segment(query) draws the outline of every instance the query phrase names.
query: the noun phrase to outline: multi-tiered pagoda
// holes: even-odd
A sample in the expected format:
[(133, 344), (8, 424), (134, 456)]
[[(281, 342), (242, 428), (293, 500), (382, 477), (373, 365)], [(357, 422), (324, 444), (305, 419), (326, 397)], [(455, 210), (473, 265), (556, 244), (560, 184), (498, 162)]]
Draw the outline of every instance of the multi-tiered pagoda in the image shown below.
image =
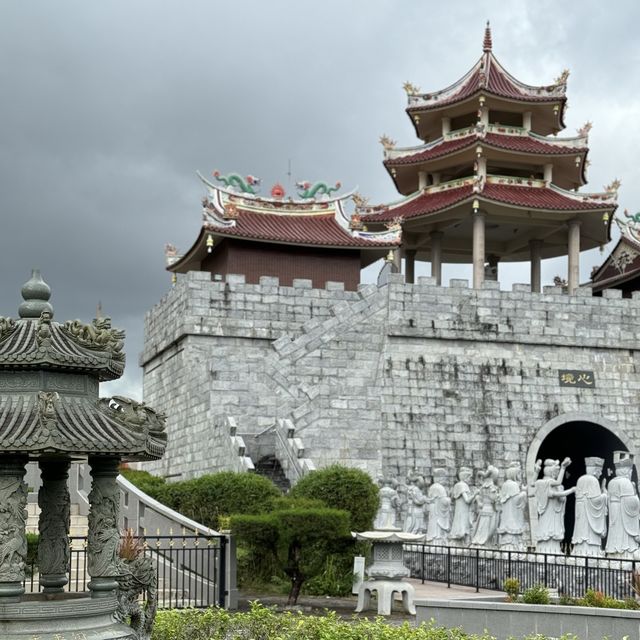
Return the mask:
[(416, 260), (431, 261), (432, 273), (440, 283), (442, 263), (473, 263), (473, 286), (480, 287), (485, 278), (495, 278), (500, 262), (531, 261), (531, 290), (540, 291), (541, 259), (568, 255), (568, 290), (573, 291), (579, 284), (579, 252), (608, 243), (612, 216), (616, 206), (618, 181), (614, 181), (603, 193), (584, 194), (578, 191), (586, 182), (589, 122), (572, 138), (555, 137), (565, 126), (567, 70), (547, 86), (527, 86), (508, 73), (493, 55), (490, 26), (486, 27), (481, 58), (463, 78), (444, 90), (425, 94), (410, 83), (404, 83), (408, 98), (407, 112), (422, 143), (416, 147), (399, 148), (385, 135), (381, 140), (385, 150), (384, 163), (403, 199), (381, 207), (359, 206), (358, 218), (372, 230), (394, 221), (402, 226), (402, 247), (396, 251), (396, 264), (405, 259), (407, 281), (413, 281)]

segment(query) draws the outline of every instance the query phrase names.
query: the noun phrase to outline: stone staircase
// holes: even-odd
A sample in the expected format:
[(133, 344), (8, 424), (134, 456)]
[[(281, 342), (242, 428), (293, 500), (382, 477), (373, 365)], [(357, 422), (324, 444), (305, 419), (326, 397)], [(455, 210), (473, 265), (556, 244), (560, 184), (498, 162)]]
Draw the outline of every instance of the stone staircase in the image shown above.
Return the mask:
[(267, 455), (260, 459), (255, 465), (255, 473), (267, 478), (270, 480), (285, 494), (289, 491), (291, 484), (287, 478), (278, 459), (272, 455)]

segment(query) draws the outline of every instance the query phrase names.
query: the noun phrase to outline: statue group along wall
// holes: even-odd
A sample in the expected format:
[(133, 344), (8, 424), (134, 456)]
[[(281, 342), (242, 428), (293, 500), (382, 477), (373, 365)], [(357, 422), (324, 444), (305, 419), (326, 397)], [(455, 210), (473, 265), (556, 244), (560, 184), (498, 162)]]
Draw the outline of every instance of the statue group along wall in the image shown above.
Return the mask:
[(613, 450), (637, 451), (640, 384), (637, 329), (640, 318), (640, 298), (622, 299), (618, 290), (606, 290), (600, 299), (584, 288), (569, 296), (557, 287), (546, 287), (543, 293), (530, 293), (528, 285), (514, 285), (513, 291), (500, 291), (496, 282), (486, 282), (481, 290), (470, 289), (465, 281), (452, 280), (449, 287), (436, 286), (431, 278), (420, 278), (417, 284), (406, 284), (395, 274), (387, 286), (362, 285), (357, 292), (345, 291), (339, 283), (328, 283), (326, 289), (312, 289), (310, 281), (300, 280), (281, 288), (275, 278), (262, 278), (260, 284), (245, 284), (242, 276), (230, 276), (218, 282), (205, 272), (189, 272), (146, 317), (143, 357), (145, 400), (169, 415), (169, 447), (165, 459), (146, 465), (152, 472), (184, 478), (223, 469), (237, 469), (239, 460), (275, 453), (286, 469), (288, 456), (296, 453), (278, 445), (278, 420), (288, 419), (299, 450), (318, 467), (337, 462), (365, 469), (373, 476), (404, 478), (415, 471), (430, 480), (434, 466), (446, 469), (442, 483), (452, 488), (458, 467), (469, 466), (476, 475), (492, 464), (504, 470), (510, 462), (520, 461), (529, 482), (537, 457), (575, 460), (563, 483), (570, 488), (584, 471), (584, 456), (599, 455), (605, 459), (605, 477), (613, 467)]

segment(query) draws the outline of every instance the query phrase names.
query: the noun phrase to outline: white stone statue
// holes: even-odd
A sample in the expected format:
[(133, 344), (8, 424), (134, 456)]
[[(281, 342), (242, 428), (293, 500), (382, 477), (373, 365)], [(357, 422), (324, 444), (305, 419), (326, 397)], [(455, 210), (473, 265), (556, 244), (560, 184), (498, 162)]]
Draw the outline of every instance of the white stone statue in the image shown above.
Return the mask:
[(564, 518), (566, 503), (566, 496), (574, 492), (575, 488), (564, 490), (562, 482), (566, 468), (571, 464), (570, 458), (565, 458), (560, 464), (559, 460), (545, 459), (544, 468), (541, 460), (537, 461), (534, 470), (536, 479), (543, 467), (543, 477), (535, 480), (532, 488), (536, 503), (538, 518), (536, 533), (536, 551), (542, 553), (561, 554), (561, 543), (564, 539), (565, 531)]
[(575, 491), (576, 498), (574, 531), (572, 537), (573, 555), (584, 556), (602, 556), (602, 539), (606, 536), (607, 528), (607, 493), (604, 487), (605, 479), (600, 486), (598, 481), (602, 473), (604, 459), (597, 457), (585, 457), (586, 473), (579, 478), (576, 484)]
[(447, 542), (447, 535), (451, 526), (451, 500), (448, 495), (447, 491), (441, 482), (446, 476), (446, 470), (438, 468), (433, 471), (434, 477), (434, 481), (427, 492), (426, 503), (427, 525), (425, 538), (427, 543), (437, 545), (445, 545)]
[(496, 541), (497, 515), (496, 507), (498, 499), (498, 489), (496, 483), (499, 473), (498, 469), (490, 464), (487, 469), (482, 475), (483, 480), (481, 485), (478, 490), (475, 500), (478, 507), (478, 515), (473, 530), (471, 541), (471, 546), (481, 547), (494, 546)]
[(403, 529), (407, 533), (421, 534), (425, 532), (424, 509), (426, 498), (421, 488), (425, 484), (421, 476), (413, 476), (408, 479), (409, 483), (407, 494), (407, 514)]
[(634, 552), (638, 550), (640, 534), (639, 522), (640, 518), (640, 500), (631, 479), (633, 467), (633, 455), (626, 452), (614, 452), (614, 460), (616, 475), (608, 484), (609, 530), (605, 550), (608, 555), (621, 558), (632, 557)]
[(396, 526), (402, 528), (403, 528), (407, 514), (408, 500), (407, 496), (408, 488), (404, 482), (397, 482), (395, 489), (396, 489), (396, 496), (393, 498), (392, 503), (394, 507), (396, 515)]
[(472, 523), (472, 517), (471, 506), (475, 497), (475, 493), (468, 484), (472, 477), (472, 470), (468, 467), (460, 467), (458, 474), (459, 481), (454, 486), (451, 495), (454, 502), (454, 509), (453, 520), (450, 531), (448, 536), (450, 544), (458, 546), (466, 546), (469, 542)]
[(397, 496), (397, 492), (393, 486), (393, 480), (385, 478), (380, 478), (378, 482), (380, 486), (379, 492), (380, 504), (374, 523), (375, 530), (384, 530), (395, 529), (396, 525), (396, 515), (394, 505), (394, 500)]
[(526, 551), (525, 534), (527, 527), (525, 512), (527, 501), (527, 490), (520, 485), (521, 468), (519, 462), (511, 462), (506, 471), (506, 478), (500, 489), (499, 498), (499, 513), (497, 533), (498, 533), (499, 549), (509, 551)]

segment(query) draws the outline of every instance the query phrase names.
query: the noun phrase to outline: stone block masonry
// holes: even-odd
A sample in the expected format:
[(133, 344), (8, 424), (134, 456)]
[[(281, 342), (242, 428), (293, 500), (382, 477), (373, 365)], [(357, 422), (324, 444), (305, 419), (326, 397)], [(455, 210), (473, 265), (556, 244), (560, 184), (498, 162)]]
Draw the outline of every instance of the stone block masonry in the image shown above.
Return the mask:
[[(292, 287), (281, 287), (275, 278), (263, 278), (258, 285), (244, 283), (242, 276), (227, 276), (226, 282), (212, 280), (209, 273), (192, 272), (186, 275), (145, 318), (145, 345), (142, 357), (145, 401), (168, 414), (169, 446), (165, 458), (147, 467), (153, 472), (184, 478), (231, 467), (220, 438), (230, 438), (221, 426), (227, 417), (234, 417), (251, 457), (279, 419), (290, 419), (305, 448), (305, 455), (319, 467), (338, 461), (377, 474), (403, 475), (415, 469), (429, 476), (433, 465), (445, 465), (452, 472), (461, 464), (483, 469), (490, 462), (501, 466), (518, 459), (525, 465), (530, 446), (544, 426), (567, 415), (609, 427), (630, 449), (637, 451), (640, 443), (640, 389), (639, 356), (640, 298), (623, 299), (611, 292), (599, 299), (585, 289), (570, 297), (553, 286), (534, 294), (524, 285), (514, 285), (513, 291), (501, 291), (490, 281), (481, 290), (470, 289), (463, 279), (441, 288), (431, 278), (419, 278), (417, 284), (407, 284), (396, 274), (386, 286), (361, 285), (358, 291), (345, 291), (338, 283), (328, 283), (325, 289), (311, 289), (306, 281), (295, 281)], [(559, 385), (560, 370), (590, 371), (596, 379), (592, 389)]]

